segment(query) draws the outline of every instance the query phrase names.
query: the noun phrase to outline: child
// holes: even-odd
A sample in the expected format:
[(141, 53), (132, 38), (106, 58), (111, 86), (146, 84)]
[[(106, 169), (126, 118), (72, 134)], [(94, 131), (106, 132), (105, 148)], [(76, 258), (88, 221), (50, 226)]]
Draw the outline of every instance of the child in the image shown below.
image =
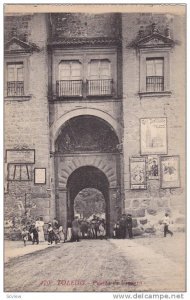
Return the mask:
[(26, 246), (26, 241), (28, 241), (28, 236), (29, 232), (27, 231), (26, 227), (24, 227), (21, 234), (22, 234), (22, 238), (24, 243), (24, 246)]

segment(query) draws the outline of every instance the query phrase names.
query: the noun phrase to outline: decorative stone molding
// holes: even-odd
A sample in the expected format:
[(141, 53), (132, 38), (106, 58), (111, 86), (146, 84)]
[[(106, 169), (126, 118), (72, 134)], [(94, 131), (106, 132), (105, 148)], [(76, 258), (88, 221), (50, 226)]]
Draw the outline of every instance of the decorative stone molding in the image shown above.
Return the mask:
[(24, 54), (31, 53), (35, 51), (39, 52), (39, 48), (36, 44), (32, 43), (28, 43), (21, 40), (16, 37), (14, 37), (5, 44), (5, 55), (16, 54)]
[(170, 34), (170, 30), (168, 26), (168, 24), (165, 31), (165, 35), (161, 34), (158, 30), (155, 23), (152, 24), (152, 29), (151, 33), (145, 35), (145, 33), (143, 28), (141, 25), (137, 38), (133, 41), (132, 45), (137, 48), (140, 49), (159, 48), (170, 48), (174, 46), (174, 41), (171, 39)]

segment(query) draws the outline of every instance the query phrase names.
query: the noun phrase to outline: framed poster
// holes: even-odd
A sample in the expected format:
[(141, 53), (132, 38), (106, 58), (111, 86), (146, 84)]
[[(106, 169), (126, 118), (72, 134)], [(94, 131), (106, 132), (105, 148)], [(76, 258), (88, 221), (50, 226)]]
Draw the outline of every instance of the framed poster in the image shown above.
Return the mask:
[(46, 168), (35, 168), (34, 171), (34, 184), (46, 184)]
[(7, 149), (6, 152), (6, 159), (7, 163), (29, 163), (34, 164), (35, 162), (35, 150), (33, 149), (18, 150), (16, 149)]
[(159, 159), (157, 155), (151, 155), (153, 156), (148, 156), (147, 161), (147, 165), (148, 179), (159, 179)]
[(161, 181), (161, 188), (175, 188), (180, 187), (180, 171), (179, 160), (179, 156), (164, 156), (160, 158), (160, 163)]
[(130, 185), (131, 189), (146, 189), (146, 165), (145, 158), (130, 158)]
[(143, 118), (145, 119), (140, 119), (140, 131), (141, 151), (141, 155), (158, 154), (167, 154), (167, 119), (165, 118)]

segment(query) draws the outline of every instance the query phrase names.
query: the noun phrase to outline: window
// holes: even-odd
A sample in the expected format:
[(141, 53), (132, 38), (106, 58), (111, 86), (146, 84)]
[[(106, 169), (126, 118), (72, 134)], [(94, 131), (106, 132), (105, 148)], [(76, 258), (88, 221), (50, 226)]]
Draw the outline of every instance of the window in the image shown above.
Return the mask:
[(159, 92), (164, 91), (164, 58), (147, 58), (146, 61), (146, 91), (149, 92)]
[(24, 67), (22, 62), (18, 62), (16, 63), (7, 63), (7, 96), (23, 96), (24, 94)]
[(59, 79), (57, 82), (57, 94), (60, 96), (82, 96), (82, 81), (81, 77), (82, 73), (81, 63), (80, 62), (76, 60), (77, 61), (72, 60), (74, 61), (61, 61), (59, 65)]
[(111, 70), (111, 66), (110, 61), (106, 59), (100, 60), (92, 59), (88, 65), (88, 79), (87, 83), (88, 83), (87, 87), (87, 91), (88, 95), (111, 95), (112, 91), (112, 87)]
[(160, 97), (167, 96), (171, 95), (170, 86), (170, 54), (169, 50), (163, 49), (151, 49), (140, 49), (140, 89), (139, 93), (140, 97)]
[(28, 181), (32, 180), (32, 166), (27, 164), (9, 164), (8, 169), (8, 180), (11, 181)]

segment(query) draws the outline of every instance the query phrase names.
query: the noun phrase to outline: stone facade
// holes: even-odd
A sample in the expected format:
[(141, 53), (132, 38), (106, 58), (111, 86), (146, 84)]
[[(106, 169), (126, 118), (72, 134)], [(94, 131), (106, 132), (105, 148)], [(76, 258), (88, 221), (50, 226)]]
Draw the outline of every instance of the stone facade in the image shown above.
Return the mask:
[[(86, 14), (41, 14), (6, 16), (5, 21), (5, 71), (10, 64), (23, 62), (24, 68), (24, 83), (25, 93), (21, 95), (9, 95), (5, 92), (5, 187), (5, 219), (9, 219), (16, 210), (18, 214), (29, 209), (34, 216), (42, 216), (45, 223), (57, 216), (66, 228), (66, 215), (68, 194), (67, 183), (69, 176), (79, 167), (90, 165), (100, 169), (108, 179), (110, 185), (108, 201), (110, 206), (110, 233), (114, 223), (121, 213), (131, 213), (135, 219), (136, 234), (144, 232), (153, 232), (149, 223), (156, 224), (166, 210), (171, 212), (179, 225), (184, 222), (185, 206), (185, 53), (185, 16), (138, 13), (120, 13), (90, 15)], [(157, 154), (158, 160), (163, 156), (180, 156), (180, 187), (162, 188), (160, 174), (158, 179), (149, 179), (146, 174), (146, 189), (131, 189), (130, 162), (130, 157), (148, 158), (148, 154), (141, 155), (140, 118), (167, 118), (167, 154)], [(118, 153), (71, 153), (70, 156), (56, 153), (55, 143), (63, 127), (68, 121), (81, 115), (92, 116), (101, 119), (111, 128), (118, 139)], [(141, 88), (143, 77), (143, 60), (144, 56), (152, 58), (163, 56), (167, 69), (164, 74), (168, 90), (161, 93), (146, 93)], [(59, 64), (63, 61), (77, 61), (82, 67), (82, 95), (60, 97), (57, 93), (57, 87), (59, 83)], [(90, 62), (95, 60), (104, 61), (111, 63), (112, 89), (109, 95), (96, 95), (92, 97), (88, 94), (88, 67)], [(32, 174), (29, 181), (17, 180), (10, 179), (10, 166), (21, 165), (30, 165)], [(8, 159), (7, 151), (22, 151), (35, 149), (35, 161), (28, 163), (17, 160), (13, 162)], [(46, 168), (46, 181), (42, 184), (36, 184), (34, 173), (36, 169)], [(4, 84), (7, 86), (7, 76)]]

